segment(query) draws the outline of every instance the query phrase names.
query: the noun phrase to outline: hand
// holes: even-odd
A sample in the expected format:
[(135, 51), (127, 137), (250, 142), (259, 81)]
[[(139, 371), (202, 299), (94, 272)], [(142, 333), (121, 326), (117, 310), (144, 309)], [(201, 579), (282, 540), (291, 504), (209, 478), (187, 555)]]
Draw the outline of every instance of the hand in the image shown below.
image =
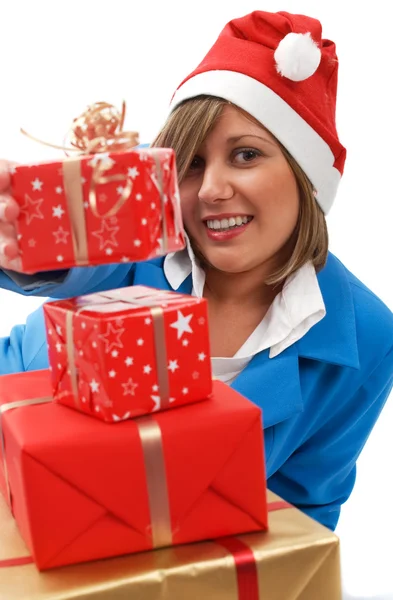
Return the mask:
[(20, 212), (19, 204), (11, 197), (9, 168), (12, 163), (4, 160), (0, 160), (0, 269), (7, 269), (15, 271), (21, 271), (22, 267), (20, 254), (17, 241), (16, 222)]

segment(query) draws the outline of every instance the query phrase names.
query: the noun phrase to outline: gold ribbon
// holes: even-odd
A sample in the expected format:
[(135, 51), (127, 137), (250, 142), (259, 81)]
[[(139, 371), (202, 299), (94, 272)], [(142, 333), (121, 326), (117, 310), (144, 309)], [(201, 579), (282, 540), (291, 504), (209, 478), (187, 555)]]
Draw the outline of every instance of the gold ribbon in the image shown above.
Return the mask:
[(151, 526), (152, 544), (154, 548), (172, 545), (172, 532), (167, 481), (161, 431), (159, 424), (153, 417), (144, 417), (135, 419), (142, 446), (147, 486)]
[(66, 344), (67, 360), (69, 368), (73, 398), (76, 406), (80, 411), (80, 407), (81, 408), (78, 390), (78, 386), (77, 373), (75, 359), (75, 353), (73, 337), (73, 321), (74, 313), (70, 311), (66, 311)]
[[(75, 261), (78, 266), (89, 265), (87, 232), (84, 203), (81, 169), (81, 157), (69, 157), (63, 161), (62, 166), (63, 186), (65, 194), (71, 225), (73, 248)], [(99, 218), (106, 219), (116, 215), (121, 208), (131, 196), (133, 186), (133, 182), (127, 175), (119, 174), (104, 177), (103, 173), (111, 167), (99, 161), (94, 167), (91, 179), (89, 193), (89, 204), (94, 215)], [(126, 181), (125, 187), (120, 197), (114, 206), (102, 215), (98, 212), (96, 194), (96, 186), (102, 184), (106, 184), (113, 181)]]
[(164, 189), (163, 182), (163, 177), (162, 173), (161, 164), (158, 153), (155, 150), (153, 153), (156, 169), (158, 181), (158, 185), (157, 187), (160, 195), (161, 211), (162, 238), (162, 248), (163, 254), (167, 254), (168, 245), (167, 228), (166, 216), (165, 203), (165, 196), (163, 190)]
[(86, 227), (85, 212), (84, 207), (80, 159), (77, 157), (73, 157), (64, 160), (62, 164), (63, 186), (68, 207), (68, 211), (71, 224), (72, 239), (75, 261), (77, 265), (82, 266), (88, 264), (88, 247)]
[(161, 403), (161, 409), (165, 409), (169, 407), (170, 396), (165, 333), (164, 316), (163, 308), (154, 306), (161, 301), (169, 304), (179, 303), (179, 298), (169, 294), (159, 292), (155, 293), (155, 290), (144, 291), (138, 297), (138, 290), (132, 288), (122, 289), (110, 292), (95, 294), (96, 298), (91, 302), (77, 309), (75, 313), (67, 309), (66, 318), (66, 345), (67, 357), (70, 373), (72, 391), (75, 403), (79, 410), (80, 404), (78, 392), (78, 376), (76, 367), (74, 341), (73, 340), (73, 319), (75, 315), (87, 310), (91, 310), (100, 305), (105, 305), (122, 302), (135, 307), (142, 307), (149, 308), (153, 323), (156, 362), (159, 391)]
[[(103, 175), (104, 172), (111, 167), (99, 161), (94, 168), (91, 181), (89, 193), (89, 204), (94, 215), (98, 218), (107, 219), (117, 214), (120, 209), (131, 196), (133, 185), (131, 178), (122, 174), (118, 174), (105, 177)], [(126, 185), (120, 197), (113, 207), (103, 214), (99, 213), (97, 205), (96, 192), (96, 187), (97, 185), (110, 183), (118, 180), (119, 182), (126, 181)]]
[(1, 405), (0, 406), (0, 432), (3, 466), (6, 485), (6, 490), (8, 499), (8, 503), (12, 511), (11, 494), (9, 482), (9, 478), (8, 471), (5, 454), (5, 443), (2, 419), (3, 414), (8, 411), (12, 409), (30, 405), (33, 405), (51, 402), (54, 399), (51, 397), (40, 397), (42, 398), (29, 399), (11, 402)]

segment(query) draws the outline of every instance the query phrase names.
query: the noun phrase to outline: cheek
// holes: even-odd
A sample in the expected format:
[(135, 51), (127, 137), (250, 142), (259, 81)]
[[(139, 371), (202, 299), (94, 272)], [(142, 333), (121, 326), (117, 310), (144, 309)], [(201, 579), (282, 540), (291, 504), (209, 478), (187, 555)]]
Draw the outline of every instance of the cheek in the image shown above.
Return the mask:
[(294, 229), (298, 219), (300, 200), (296, 180), (291, 172), (285, 176), (281, 173), (280, 175), (269, 182), (269, 191), (271, 192), (266, 194), (266, 199), (263, 205), (263, 215), (265, 224), (270, 226), (273, 235), (283, 239), (288, 237)]
[(196, 192), (187, 186), (180, 186), (180, 201), (183, 220), (185, 226), (188, 231), (195, 221), (195, 216), (198, 205), (198, 197)]

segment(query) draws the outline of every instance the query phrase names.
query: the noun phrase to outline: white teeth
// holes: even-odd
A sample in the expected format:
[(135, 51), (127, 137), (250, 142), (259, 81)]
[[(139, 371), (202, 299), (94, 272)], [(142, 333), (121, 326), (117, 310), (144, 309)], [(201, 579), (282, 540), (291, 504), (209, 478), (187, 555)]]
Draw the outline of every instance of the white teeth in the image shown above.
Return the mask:
[(225, 230), (232, 227), (239, 226), (243, 224), (247, 224), (248, 222), (252, 220), (252, 217), (242, 216), (238, 216), (234, 217), (226, 218), (220, 220), (216, 219), (212, 220), (207, 220), (206, 224), (209, 229), (219, 230)]

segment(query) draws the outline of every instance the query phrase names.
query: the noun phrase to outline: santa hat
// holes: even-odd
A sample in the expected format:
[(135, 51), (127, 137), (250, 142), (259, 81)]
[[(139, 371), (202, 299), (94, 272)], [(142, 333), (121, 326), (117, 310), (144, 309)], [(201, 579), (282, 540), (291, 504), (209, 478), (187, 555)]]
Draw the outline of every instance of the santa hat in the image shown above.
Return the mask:
[(326, 215), (332, 206), (344, 167), (346, 151), (338, 139), (335, 121), (338, 63), (334, 43), (322, 38), (322, 28), (318, 20), (302, 15), (294, 15), (284, 12), (272, 13), (256, 11), (247, 16), (230, 21), (225, 27), (215, 43), (201, 63), (179, 86), (172, 99), (171, 110), (185, 100), (201, 95), (209, 95), (222, 98), (245, 110), (267, 128), (284, 146), (295, 159), (309, 178), (315, 189), (316, 199)]

